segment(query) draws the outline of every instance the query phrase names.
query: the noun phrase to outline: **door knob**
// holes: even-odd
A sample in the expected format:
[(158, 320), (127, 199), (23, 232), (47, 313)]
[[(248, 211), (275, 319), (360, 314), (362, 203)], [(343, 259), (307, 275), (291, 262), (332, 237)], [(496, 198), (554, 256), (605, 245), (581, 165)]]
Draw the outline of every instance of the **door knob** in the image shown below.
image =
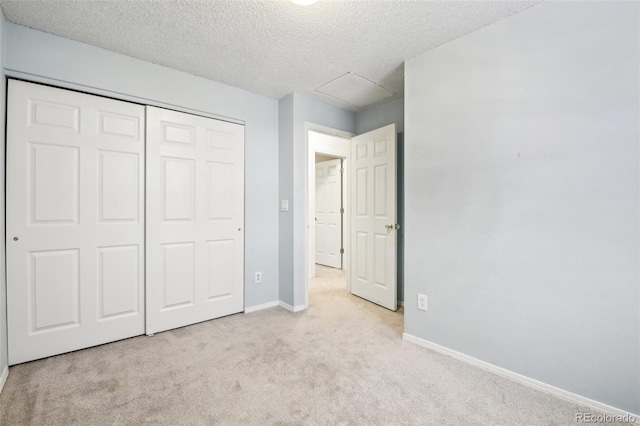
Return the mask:
[(388, 231), (394, 230), (393, 229), (397, 230), (401, 227), (400, 226), (399, 224), (389, 224), (385, 225), (385, 227)]

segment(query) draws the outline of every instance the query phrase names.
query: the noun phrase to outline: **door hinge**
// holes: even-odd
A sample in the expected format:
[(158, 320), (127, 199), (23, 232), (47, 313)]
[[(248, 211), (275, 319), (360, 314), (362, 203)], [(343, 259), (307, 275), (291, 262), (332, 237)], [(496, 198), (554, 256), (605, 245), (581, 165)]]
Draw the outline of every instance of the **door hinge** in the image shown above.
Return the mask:
[(340, 173), (343, 174), (344, 172), (344, 168), (341, 167), (340, 169)]
[(343, 214), (344, 214), (344, 208), (340, 208), (340, 213)]
[(344, 248), (341, 248), (340, 250), (340, 254), (344, 254)]

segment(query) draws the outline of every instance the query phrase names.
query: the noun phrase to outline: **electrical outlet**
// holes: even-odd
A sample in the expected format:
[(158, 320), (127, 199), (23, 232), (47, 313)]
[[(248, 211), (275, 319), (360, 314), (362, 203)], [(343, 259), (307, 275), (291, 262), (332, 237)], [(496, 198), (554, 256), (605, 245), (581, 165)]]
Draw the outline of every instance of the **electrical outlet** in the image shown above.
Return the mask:
[(262, 272), (258, 271), (260, 272), (255, 272), (255, 280), (254, 280), (256, 284), (258, 284), (262, 282)]
[(418, 309), (420, 310), (427, 311), (427, 295), (419, 294), (418, 295)]

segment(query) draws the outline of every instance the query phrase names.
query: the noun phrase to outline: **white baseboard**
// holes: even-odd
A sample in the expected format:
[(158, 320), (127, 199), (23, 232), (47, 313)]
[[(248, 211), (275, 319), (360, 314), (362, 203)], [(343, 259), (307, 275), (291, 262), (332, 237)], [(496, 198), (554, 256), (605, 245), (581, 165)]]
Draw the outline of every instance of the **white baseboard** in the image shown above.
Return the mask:
[(298, 305), (294, 306), (294, 312), (298, 312), (306, 310), (308, 307), (307, 303), (302, 305)]
[(640, 424), (640, 415), (631, 413), (585, 397), (570, 392), (497, 366), (437, 344), (406, 333), (403, 333), (403, 339), (407, 341), (443, 354), (506, 378), (552, 395), (570, 402), (613, 416), (622, 416), (633, 420), (636, 424)]
[(8, 365), (7, 367), (6, 365), (0, 376), (0, 393), (1, 393), (4, 386), (8, 377), (9, 373)]
[(245, 308), (244, 313), (247, 314), (258, 311), (275, 307), (279, 306), (279, 302), (277, 301), (274, 301), (270, 302)]
[(280, 307), (281, 307), (288, 311), (293, 312), (294, 312), (294, 307), (282, 301), (279, 301), (278, 303)]
[(287, 310), (288, 311), (296, 313), (305, 310), (309, 306), (305, 305), (307, 304), (301, 305), (292, 306), (282, 301), (279, 301), (279, 306)]

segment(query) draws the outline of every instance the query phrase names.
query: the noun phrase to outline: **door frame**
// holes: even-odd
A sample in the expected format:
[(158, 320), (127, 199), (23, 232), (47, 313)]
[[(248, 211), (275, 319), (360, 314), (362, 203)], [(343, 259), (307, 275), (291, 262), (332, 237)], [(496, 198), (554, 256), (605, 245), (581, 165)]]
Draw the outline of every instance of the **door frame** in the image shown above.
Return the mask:
[[(315, 241), (315, 232), (310, 231), (311, 225), (311, 197), (315, 200), (315, 180), (315, 153), (335, 156), (343, 159), (343, 167), (345, 170), (343, 177), (347, 182), (343, 186), (343, 192), (342, 196), (346, 211), (348, 207), (349, 193), (348, 166), (348, 160), (351, 144), (351, 139), (355, 134), (324, 126), (309, 122), (305, 122), (305, 145), (307, 148), (307, 162), (303, 165), (305, 181), (303, 186), (305, 199), (304, 210), (305, 220), (304, 251), (303, 258), (305, 259), (304, 272), (305, 282), (304, 286), (305, 298), (305, 306), (309, 307), (309, 280), (311, 276), (312, 267), (315, 263), (315, 254), (311, 247), (311, 243)], [(346, 139), (348, 145), (345, 153), (322, 149), (324, 150), (316, 150), (311, 144), (309, 140), (309, 131), (313, 131)], [(342, 269), (348, 271), (350, 264), (348, 238), (342, 241), (345, 252), (342, 261)], [(350, 229), (350, 225), (348, 215), (343, 215), (343, 235), (348, 235)], [(350, 291), (350, 283), (347, 273), (347, 291)]]

